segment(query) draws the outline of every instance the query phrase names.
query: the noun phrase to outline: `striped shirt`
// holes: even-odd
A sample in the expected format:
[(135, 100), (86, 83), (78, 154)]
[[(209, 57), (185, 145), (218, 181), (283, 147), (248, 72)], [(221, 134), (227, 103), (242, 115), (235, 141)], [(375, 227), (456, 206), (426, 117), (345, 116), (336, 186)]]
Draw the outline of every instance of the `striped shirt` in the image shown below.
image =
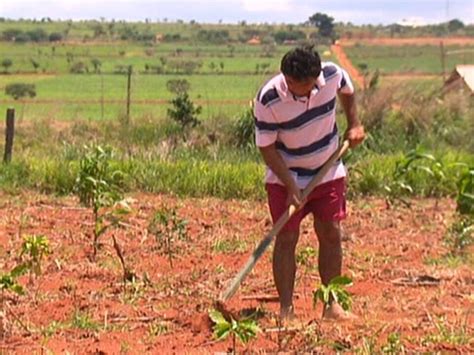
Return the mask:
[[(256, 143), (258, 147), (264, 147), (275, 143), (277, 149), (290, 171), (297, 184), (301, 189), (305, 188), (324, 163), (338, 147), (339, 142), (338, 131), (336, 123), (336, 97), (338, 92), (349, 94), (354, 93), (354, 88), (347, 72), (332, 62), (323, 62), (321, 73), (314, 88), (311, 92), (309, 97), (297, 97), (289, 91), (283, 74), (276, 75), (260, 89), (255, 100), (254, 112), (256, 131)], [(338, 161), (328, 172), (322, 180), (321, 183), (337, 179), (346, 176), (346, 171), (342, 162)], [(284, 185), (273, 172), (267, 167), (265, 182)]]

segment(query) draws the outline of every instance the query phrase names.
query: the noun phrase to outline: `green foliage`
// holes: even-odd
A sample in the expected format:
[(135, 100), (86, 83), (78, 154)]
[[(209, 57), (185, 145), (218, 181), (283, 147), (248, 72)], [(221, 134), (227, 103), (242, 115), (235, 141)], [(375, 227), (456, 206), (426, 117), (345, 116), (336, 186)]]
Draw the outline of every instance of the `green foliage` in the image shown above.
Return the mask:
[[(86, 151), (80, 161), (80, 166), (78, 176), (76, 180), (75, 191), (79, 198), (81, 203), (92, 208), (94, 218), (93, 245), (95, 258), (97, 251), (99, 237), (106, 232), (107, 229), (118, 226), (122, 217), (130, 211), (127, 201), (123, 200), (120, 184), (123, 178), (123, 173), (119, 170), (113, 170), (110, 165), (113, 154), (112, 148), (107, 146), (105, 147), (93, 145), (89, 147), (85, 147)], [(104, 212), (100, 209), (113, 206), (113, 208)], [(117, 251), (122, 262), (121, 253), (118, 249)], [(114, 238), (114, 246), (118, 247)], [(127, 274), (127, 270), (123, 271)]]
[(49, 34), (48, 38), (50, 42), (55, 42), (62, 41), (63, 39), (63, 35), (61, 33), (57, 32), (53, 32)]
[(5, 68), (5, 72), (7, 72), (9, 67), (13, 65), (13, 61), (11, 59), (7, 58), (5, 60), (4, 58), (0, 64)]
[(468, 247), (474, 244), (474, 216), (468, 216), (458, 215), (453, 222), (448, 230), (445, 240), (450, 249), (451, 255), (456, 256), (463, 256), (468, 249)]
[(177, 214), (176, 209), (163, 208), (155, 213), (148, 226), (148, 231), (155, 236), (157, 242), (160, 249), (164, 250), (168, 256), (171, 268), (173, 265), (172, 260), (175, 253), (175, 243), (179, 240), (188, 240), (187, 229), (187, 220), (180, 218)]
[(16, 100), (21, 99), (24, 97), (28, 97), (33, 98), (36, 96), (36, 89), (35, 84), (16, 83), (12, 83), (5, 86), (5, 94), (11, 96)]
[(345, 276), (339, 276), (332, 279), (326, 287), (323, 283), (320, 287), (313, 291), (313, 306), (316, 306), (317, 302), (320, 301), (325, 305), (329, 305), (332, 301), (336, 302), (341, 305), (344, 310), (349, 310), (351, 306), (352, 301), (351, 296), (347, 290), (346, 291), (344, 287), (352, 285), (352, 281), (349, 277)]
[(0, 274), (0, 291), (4, 292), (5, 291), (10, 291), (16, 294), (20, 295), (24, 295), (24, 290), (22, 286), (17, 282), (17, 278), (27, 273), (29, 268), (27, 264), (20, 264), (13, 269), (9, 272), (5, 274)]
[(434, 319), (433, 322), (436, 329), (436, 333), (430, 334), (425, 336), (422, 340), (422, 345), (425, 346), (429, 344), (446, 344), (461, 345), (468, 344), (472, 338), (470, 334), (469, 326), (466, 324), (455, 324), (453, 325), (448, 323), (445, 317), (439, 316)]
[(190, 88), (190, 83), (185, 79), (172, 79), (167, 81), (166, 86), (168, 90), (170, 92), (178, 95), (182, 93), (188, 92)]
[(49, 241), (47, 237), (43, 235), (28, 235), (23, 237), (24, 240), (21, 249), (20, 257), (27, 256), (28, 259), (25, 265), (28, 269), (33, 271), (36, 276), (39, 276), (41, 273), (41, 262), (43, 257), (50, 254)]
[(474, 166), (462, 175), (458, 183), (457, 206), (457, 210), (462, 214), (474, 215)]
[(292, 41), (305, 40), (306, 36), (304, 32), (302, 31), (277, 31), (273, 36), (276, 42), (280, 44), (285, 42), (286, 41)]
[(175, 98), (170, 101), (173, 107), (168, 109), (168, 116), (181, 126), (180, 127), (184, 138), (187, 131), (191, 127), (196, 127), (200, 122), (197, 116), (201, 113), (202, 109), (201, 106), (195, 106), (189, 97), (188, 92), (180, 92)]
[(206, 42), (217, 44), (222, 44), (227, 42), (229, 38), (229, 31), (225, 30), (201, 30), (196, 34), (197, 39), (201, 41)]
[(70, 72), (74, 74), (81, 74), (88, 73), (89, 70), (87, 65), (83, 62), (82, 61), (78, 61), (78, 62), (73, 63), (70, 68)]
[(113, 156), (113, 149), (109, 146), (92, 145), (90, 146), (85, 146), (85, 153), (80, 160), (79, 167), (79, 172), (76, 181), (75, 191), (79, 198), (81, 203), (92, 208), (96, 214), (100, 207), (109, 207), (121, 199), (120, 184), (123, 178), (123, 174), (121, 171), (112, 169), (110, 162)]
[(101, 60), (97, 58), (92, 58), (91, 60), (91, 64), (92, 64), (94, 68), (94, 72), (96, 73), (100, 73), (102, 64)]
[(400, 338), (400, 334), (398, 333), (390, 333), (387, 337), (387, 341), (385, 345), (382, 346), (381, 350), (382, 354), (394, 354), (392, 355), (398, 354), (405, 353), (405, 348), (402, 343)]
[(262, 332), (256, 321), (250, 317), (244, 318), (240, 320), (236, 320), (231, 317), (228, 321), (219, 311), (214, 309), (209, 312), (209, 316), (214, 324), (213, 328), (214, 332), (213, 335), (216, 340), (223, 340), (230, 336), (233, 338), (233, 352), (235, 353), (236, 348), (235, 343), (235, 339), (238, 338), (242, 344), (247, 344), (251, 339), (256, 337), (258, 332)]
[(308, 19), (309, 23), (318, 28), (319, 34), (323, 37), (327, 37), (332, 38), (334, 35), (334, 18), (331, 17), (323, 13), (315, 13)]
[(313, 248), (309, 246), (299, 252), (296, 256), (296, 262), (301, 265), (307, 268), (307, 269), (311, 269), (314, 268), (317, 263), (315, 263), (314, 259), (317, 255), (317, 251)]
[(237, 147), (244, 148), (255, 148), (255, 121), (252, 108), (249, 108), (240, 115), (238, 117), (235, 123), (234, 128), (234, 137)]
[(424, 196), (435, 196), (437, 197), (445, 195), (452, 189), (449, 185), (454, 184), (454, 179), (450, 177), (450, 170), (464, 166), (460, 163), (446, 164), (440, 159), (429, 153), (425, 153), (418, 149), (407, 152), (401, 159), (397, 161), (393, 173), (392, 178), (384, 187), (390, 201), (397, 199), (403, 201), (402, 196), (408, 193), (412, 195), (415, 191)]
[(95, 331), (99, 330), (100, 326), (97, 322), (93, 321), (89, 314), (81, 312), (77, 309), (73, 314), (71, 322), (71, 327), (83, 330), (88, 330)]

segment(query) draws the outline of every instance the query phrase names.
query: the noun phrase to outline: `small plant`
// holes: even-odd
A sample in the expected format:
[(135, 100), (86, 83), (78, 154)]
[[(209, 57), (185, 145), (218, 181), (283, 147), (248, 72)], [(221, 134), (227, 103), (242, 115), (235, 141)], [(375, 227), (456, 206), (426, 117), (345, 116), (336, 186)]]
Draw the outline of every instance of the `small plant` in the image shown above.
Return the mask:
[(322, 285), (317, 289), (313, 291), (313, 307), (316, 306), (317, 302), (320, 301), (326, 306), (330, 304), (332, 301), (336, 302), (341, 305), (344, 310), (350, 310), (352, 301), (350, 293), (344, 288), (351, 285), (352, 285), (352, 281), (349, 277), (345, 276), (337, 276), (330, 281), (327, 286)]
[(402, 342), (401, 343), (400, 334), (398, 333), (392, 333), (387, 336), (387, 342), (383, 347), (382, 345), (381, 352), (384, 354), (403, 354), (405, 353), (405, 349)]
[(474, 220), (471, 216), (466, 216), (458, 215), (455, 220), (450, 227), (446, 236), (445, 239), (446, 244), (450, 247), (451, 255), (456, 256), (460, 256), (464, 255), (468, 247), (474, 243)]
[(177, 94), (175, 98), (170, 101), (172, 108), (168, 108), (168, 116), (173, 120), (180, 126), (181, 132), (183, 139), (186, 139), (187, 131), (191, 128), (195, 127), (201, 123), (197, 116), (201, 113), (203, 107), (199, 106), (195, 106), (189, 97), (189, 94), (185, 91), (184, 91)]
[(79, 174), (76, 180), (75, 190), (82, 204), (92, 208), (94, 220), (94, 228), (93, 232), (94, 238), (93, 242), (94, 258), (97, 252), (99, 238), (110, 226), (105, 224), (107, 215), (101, 213), (101, 208), (111, 207), (123, 198), (119, 189), (119, 184), (123, 175), (121, 171), (111, 169), (110, 165), (110, 161), (113, 155), (111, 147), (94, 146), (86, 147), (86, 152), (80, 161)]
[(236, 121), (234, 126), (235, 136), (235, 140), (237, 147), (246, 148), (251, 148), (255, 147), (255, 121), (253, 113), (253, 108), (251, 107), (241, 114), (240, 114)]
[[(20, 264), (8, 273), (0, 275), (0, 291), (2, 292), (2, 296), (5, 291), (9, 291), (19, 295), (23, 295), (24, 291), (23, 287), (17, 282), (17, 278), (23, 275), (28, 272), (28, 268), (26, 264)], [(2, 299), (3, 301), (3, 296)]]
[(300, 265), (304, 266), (306, 269), (310, 269), (314, 268), (315, 264), (314, 261), (310, 260), (315, 258), (317, 254), (317, 251), (313, 248), (309, 246), (300, 251), (296, 256), (296, 262)]
[[(123, 217), (128, 214), (131, 210), (127, 199), (123, 199), (123, 197), (120, 187), (123, 177), (123, 173), (119, 170), (113, 170), (110, 165), (113, 154), (111, 147), (92, 146), (86, 148), (86, 152), (80, 161), (80, 167), (78, 176), (76, 180), (75, 190), (82, 204), (92, 208), (94, 221), (93, 238), (93, 259), (95, 260), (97, 254), (99, 238), (109, 229), (123, 226), (122, 221)], [(124, 282), (133, 279), (134, 275), (126, 266), (122, 251), (117, 241), (116, 237), (112, 233), (113, 245), (122, 265)]]
[(247, 344), (251, 339), (256, 337), (258, 332), (262, 332), (256, 321), (251, 317), (244, 318), (240, 320), (236, 320), (231, 317), (227, 320), (222, 313), (214, 309), (209, 312), (209, 316), (214, 323), (213, 329), (214, 331), (213, 335), (216, 340), (223, 340), (230, 336), (232, 337), (232, 352), (236, 354), (236, 339), (238, 338), (243, 344)]
[(467, 214), (474, 215), (474, 166), (461, 176), (461, 177), (458, 183), (457, 208), (458, 211), (462, 214)]
[(99, 324), (91, 319), (90, 315), (76, 310), (73, 315), (71, 322), (71, 327), (83, 330), (88, 330), (97, 331), (99, 328)]
[(175, 253), (175, 242), (178, 240), (185, 240), (188, 238), (187, 233), (187, 221), (178, 217), (176, 210), (174, 209), (163, 208), (155, 213), (148, 227), (148, 231), (155, 236), (157, 242), (160, 249), (162, 249), (168, 255), (170, 266), (173, 267), (173, 257)]
[(28, 235), (23, 237), (24, 241), (21, 247), (20, 257), (27, 256), (28, 258), (25, 264), (27, 268), (31, 271), (37, 276), (41, 275), (41, 262), (43, 257), (50, 254), (49, 241), (46, 236), (42, 235), (36, 235), (30, 236)]

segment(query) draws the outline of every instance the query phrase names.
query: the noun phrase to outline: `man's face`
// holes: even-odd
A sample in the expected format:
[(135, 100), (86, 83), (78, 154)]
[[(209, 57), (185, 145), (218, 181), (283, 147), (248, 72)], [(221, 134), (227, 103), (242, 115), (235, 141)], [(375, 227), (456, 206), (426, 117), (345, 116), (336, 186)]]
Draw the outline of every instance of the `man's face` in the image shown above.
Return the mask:
[(301, 81), (295, 80), (294, 78), (285, 75), (285, 80), (287, 84), (288, 88), (290, 92), (297, 96), (309, 96), (309, 95), (311, 91), (315, 86), (317, 81), (317, 78), (309, 78), (305, 80)]

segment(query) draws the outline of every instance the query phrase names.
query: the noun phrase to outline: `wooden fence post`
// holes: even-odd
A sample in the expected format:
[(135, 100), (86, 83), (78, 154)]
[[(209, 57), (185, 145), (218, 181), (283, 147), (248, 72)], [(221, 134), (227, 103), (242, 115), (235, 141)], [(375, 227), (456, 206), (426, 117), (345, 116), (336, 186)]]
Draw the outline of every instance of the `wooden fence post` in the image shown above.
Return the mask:
[(6, 120), (6, 132), (5, 148), (4, 157), (4, 163), (8, 163), (11, 161), (12, 157), (13, 144), (14, 134), (14, 129), (15, 111), (12, 107), (7, 109)]

